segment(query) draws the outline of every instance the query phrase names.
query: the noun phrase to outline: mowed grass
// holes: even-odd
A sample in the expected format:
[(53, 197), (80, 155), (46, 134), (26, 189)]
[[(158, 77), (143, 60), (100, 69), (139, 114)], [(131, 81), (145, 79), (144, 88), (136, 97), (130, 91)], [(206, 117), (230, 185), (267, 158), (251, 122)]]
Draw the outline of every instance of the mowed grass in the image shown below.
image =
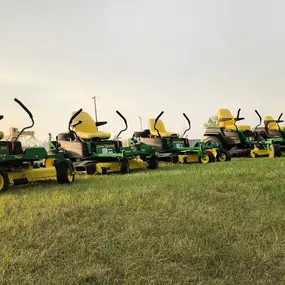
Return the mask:
[(142, 171), (128, 175), (114, 175), (79, 178), (73, 186), (60, 186), (53, 182), (37, 183), (32, 185), (15, 188), (0, 196), (0, 284), (285, 284), (285, 159), (237, 159), (227, 163), (218, 163), (207, 165), (184, 165), (163, 167), (156, 171)]

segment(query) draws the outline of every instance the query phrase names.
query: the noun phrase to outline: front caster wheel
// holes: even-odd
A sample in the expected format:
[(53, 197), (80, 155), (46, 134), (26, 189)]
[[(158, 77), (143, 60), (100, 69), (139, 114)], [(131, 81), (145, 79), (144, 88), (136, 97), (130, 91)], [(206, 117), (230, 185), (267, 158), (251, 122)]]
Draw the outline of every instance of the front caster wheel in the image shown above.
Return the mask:
[(203, 153), (204, 157), (200, 157), (199, 155), (199, 162), (205, 164), (211, 163), (215, 161), (215, 158), (213, 154), (211, 153), (213, 152), (206, 151)]
[(129, 161), (127, 159), (123, 159), (121, 160), (120, 161), (120, 173), (122, 174), (126, 174), (130, 172), (130, 170)]
[(57, 180), (59, 184), (69, 184), (74, 182), (75, 176), (73, 164), (68, 160), (61, 160), (63, 161), (59, 161), (55, 166), (57, 174)]
[(231, 159), (231, 155), (229, 151), (225, 150), (220, 150), (220, 151), (217, 155), (217, 160), (221, 162), (230, 161)]
[(150, 157), (148, 161), (148, 168), (151, 169), (157, 169), (159, 166), (158, 160), (157, 156), (154, 155)]

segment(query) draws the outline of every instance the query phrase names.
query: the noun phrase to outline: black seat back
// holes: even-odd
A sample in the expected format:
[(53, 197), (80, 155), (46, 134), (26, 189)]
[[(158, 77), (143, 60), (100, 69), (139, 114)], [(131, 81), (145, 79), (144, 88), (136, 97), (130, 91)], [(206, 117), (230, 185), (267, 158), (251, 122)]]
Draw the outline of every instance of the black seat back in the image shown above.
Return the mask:
[[(13, 143), (11, 141), (0, 141), (0, 148), (8, 148), (10, 156), (11, 155), (19, 155), (23, 153), (23, 150), (22, 145), (20, 141), (17, 141)], [(13, 150), (13, 145), (14, 143), (14, 148)]]

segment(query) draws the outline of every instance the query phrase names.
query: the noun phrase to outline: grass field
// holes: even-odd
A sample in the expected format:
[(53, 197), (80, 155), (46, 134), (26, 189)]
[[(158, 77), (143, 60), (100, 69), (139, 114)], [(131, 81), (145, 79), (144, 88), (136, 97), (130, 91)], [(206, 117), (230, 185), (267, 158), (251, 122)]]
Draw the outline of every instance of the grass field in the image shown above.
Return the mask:
[(155, 171), (138, 172), (127, 175), (98, 176), (78, 179), (73, 186), (60, 186), (53, 182), (47, 182), (15, 188), (0, 196), (0, 284), (285, 284), (285, 179), (284, 175), (285, 159), (238, 159), (228, 163), (217, 163), (209, 165), (191, 165), (167, 166)]

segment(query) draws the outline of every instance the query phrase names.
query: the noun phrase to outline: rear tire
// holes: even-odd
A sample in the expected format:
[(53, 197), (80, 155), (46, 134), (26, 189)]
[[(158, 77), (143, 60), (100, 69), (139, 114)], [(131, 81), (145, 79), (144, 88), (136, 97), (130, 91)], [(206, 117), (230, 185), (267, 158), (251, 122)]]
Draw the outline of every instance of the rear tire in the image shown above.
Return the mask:
[(205, 144), (216, 143), (217, 145), (221, 145), (222, 147), (222, 143), (219, 138), (218, 138), (214, 136), (209, 136), (204, 140)]
[(220, 150), (220, 154), (217, 155), (217, 160), (221, 162), (227, 161), (231, 161), (231, 155), (229, 151), (222, 149)]
[(205, 144), (208, 145), (212, 143), (218, 144), (216, 145), (224, 149), (229, 150), (233, 147), (227, 147), (227, 145), (224, 145), (221, 140), (217, 137), (213, 136), (208, 136), (204, 141)]
[(279, 146), (275, 144), (271, 144), (273, 145), (270, 145), (270, 150), (269, 157), (281, 157), (281, 150)]
[(0, 193), (5, 191), (8, 190), (9, 186), (9, 178), (7, 172), (3, 171), (5, 170), (0, 170)]
[(148, 168), (151, 169), (157, 169), (159, 166), (158, 160), (157, 156), (154, 155), (150, 157), (148, 161)]
[(213, 152), (205, 151), (204, 152), (204, 158), (203, 158), (199, 156), (199, 162), (205, 164), (211, 163), (215, 161), (215, 158), (213, 154), (211, 153)]
[(61, 160), (63, 161), (59, 161), (55, 166), (57, 174), (57, 180), (59, 184), (69, 184), (74, 182), (75, 176), (73, 164), (68, 160)]

